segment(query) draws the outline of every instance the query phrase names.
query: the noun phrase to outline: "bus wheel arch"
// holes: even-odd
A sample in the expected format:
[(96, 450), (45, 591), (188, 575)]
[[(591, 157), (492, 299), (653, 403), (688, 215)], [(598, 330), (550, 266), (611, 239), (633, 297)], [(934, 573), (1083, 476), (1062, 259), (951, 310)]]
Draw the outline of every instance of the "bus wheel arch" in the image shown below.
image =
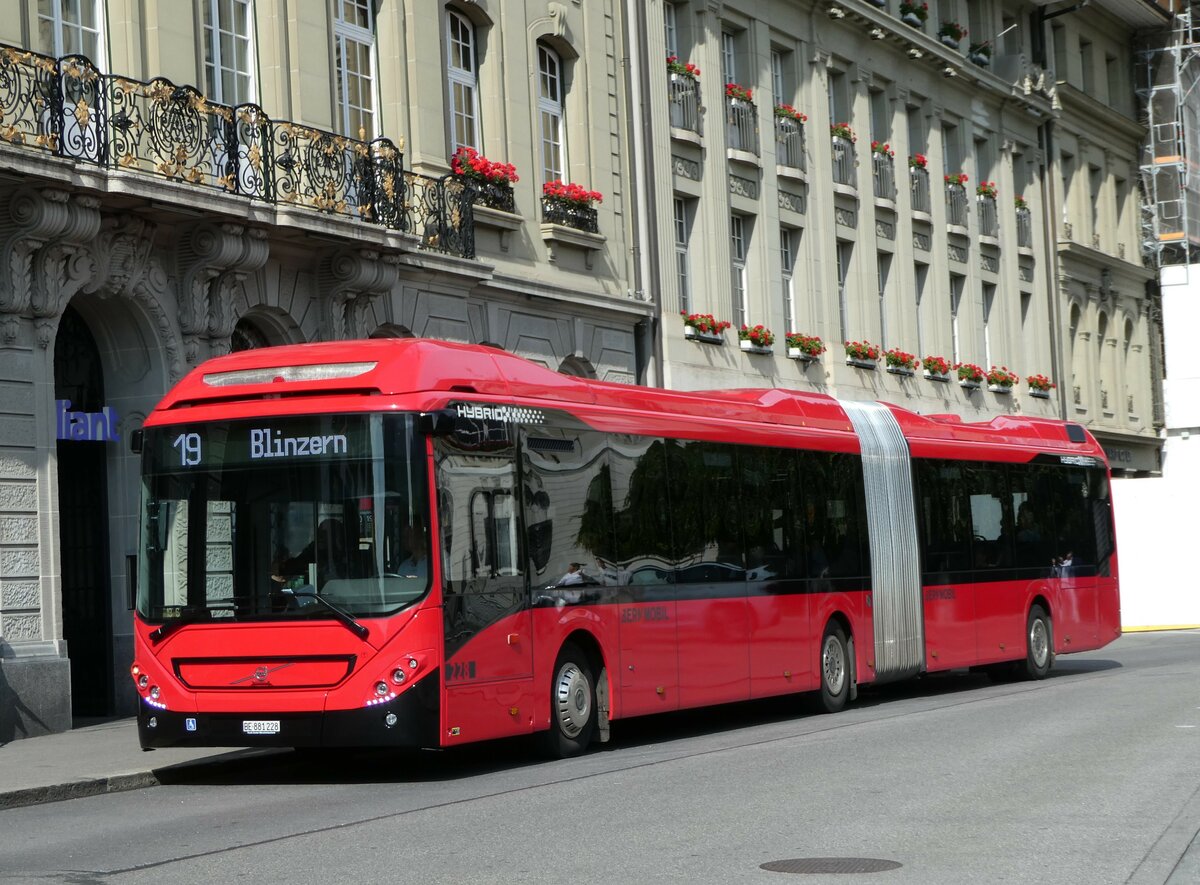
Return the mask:
[(841, 711), (850, 699), (855, 678), (853, 634), (843, 614), (837, 612), (826, 621), (818, 653), (818, 669), (820, 705), (823, 710), (831, 713)]

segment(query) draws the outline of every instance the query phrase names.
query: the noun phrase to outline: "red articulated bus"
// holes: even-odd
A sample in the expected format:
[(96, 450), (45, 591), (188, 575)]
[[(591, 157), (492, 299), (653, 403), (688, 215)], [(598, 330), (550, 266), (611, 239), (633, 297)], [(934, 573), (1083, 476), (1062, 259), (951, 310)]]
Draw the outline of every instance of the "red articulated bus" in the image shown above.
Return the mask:
[(1116, 552), (1104, 451), (1079, 424), (1010, 416), (974, 424), (883, 405), (773, 389), (679, 392), (575, 379), (491, 348), (414, 339), (311, 344), (248, 351), (212, 360), (192, 372), (165, 397), (136, 438), (143, 462), (134, 680), (140, 696), (139, 731), (142, 746), (442, 746), (540, 732), (552, 754), (570, 755), (608, 737), (612, 719), (790, 693), (817, 692), (824, 709), (835, 712), (855, 697), (858, 687), (952, 668), (983, 667), (998, 675), (1044, 677), (1057, 654), (1099, 648), (1120, 635)]

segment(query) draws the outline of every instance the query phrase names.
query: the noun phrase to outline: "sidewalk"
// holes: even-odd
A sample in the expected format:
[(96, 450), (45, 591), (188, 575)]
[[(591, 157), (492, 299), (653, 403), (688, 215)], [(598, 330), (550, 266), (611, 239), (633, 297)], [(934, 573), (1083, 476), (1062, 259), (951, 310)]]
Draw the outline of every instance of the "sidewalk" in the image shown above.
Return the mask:
[(135, 718), (129, 718), (60, 733), (18, 740), (0, 746), (0, 810), (22, 806), (157, 785), (159, 781), (156, 772), (176, 766), (230, 758), (263, 752), (255, 749), (203, 748), (172, 748), (143, 752), (139, 745)]

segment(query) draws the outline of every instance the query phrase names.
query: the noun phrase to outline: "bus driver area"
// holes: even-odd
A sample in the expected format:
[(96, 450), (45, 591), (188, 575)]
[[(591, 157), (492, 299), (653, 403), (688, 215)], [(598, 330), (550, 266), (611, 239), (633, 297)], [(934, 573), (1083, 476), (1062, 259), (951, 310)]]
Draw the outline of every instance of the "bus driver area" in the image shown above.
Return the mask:
[(1080, 425), (1012, 416), (972, 425), (950, 416), (919, 416), (893, 406), (778, 390), (670, 391), (570, 378), (490, 348), (407, 338), (251, 350), (210, 361), (175, 386), (136, 435), (144, 466), (133, 677), (140, 696), (139, 733), (143, 745), (438, 746), (534, 732), (552, 756), (579, 754), (622, 717), (808, 691), (831, 713), (853, 700), (858, 685), (962, 667), (983, 667), (996, 678), (1043, 677), (1058, 654), (1100, 647), (1120, 634), (1117, 559), (1103, 450)]

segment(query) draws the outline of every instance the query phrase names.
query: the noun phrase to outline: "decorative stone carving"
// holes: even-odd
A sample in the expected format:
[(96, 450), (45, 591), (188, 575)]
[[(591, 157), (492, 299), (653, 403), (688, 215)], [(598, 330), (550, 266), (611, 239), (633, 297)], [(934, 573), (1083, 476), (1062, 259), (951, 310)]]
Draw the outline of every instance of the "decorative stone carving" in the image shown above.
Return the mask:
[(672, 155), (672, 166), (674, 173), (682, 177), (690, 180), (699, 181), (701, 177), (701, 168), (699, 163), (678, 156)]
[(201, 341), (215, 343), (218, 350), (227, 350), (229, 337), (236, 321), (232, 311), (232, 302), (244, 294), (243, 285), (246, 274), (260, 270), (265, 265), (269, 252), (269, 244), (263, 231), (231, 223), (197, 225), (182, 242), (179, 253), (179, 325), (183, 336), (185, 356), (189, 363), (195, 363), (207, 355), (201, 348)]
[(372, 250), (339, 250), (323, 258), (318, 269), (318, 281), (321, 300), (321, 337), (325, 340), (333, 340), (363, 337), (370, 331), (364, 327), (363, 316), (371, 299), (389, 292), (399, 277), (399, 260), (397, 256)]
[(758, 183), (754, 180), (730, 174), (729, 177), (729, 189), (731, 193), (751, 199), (758, 199)]

